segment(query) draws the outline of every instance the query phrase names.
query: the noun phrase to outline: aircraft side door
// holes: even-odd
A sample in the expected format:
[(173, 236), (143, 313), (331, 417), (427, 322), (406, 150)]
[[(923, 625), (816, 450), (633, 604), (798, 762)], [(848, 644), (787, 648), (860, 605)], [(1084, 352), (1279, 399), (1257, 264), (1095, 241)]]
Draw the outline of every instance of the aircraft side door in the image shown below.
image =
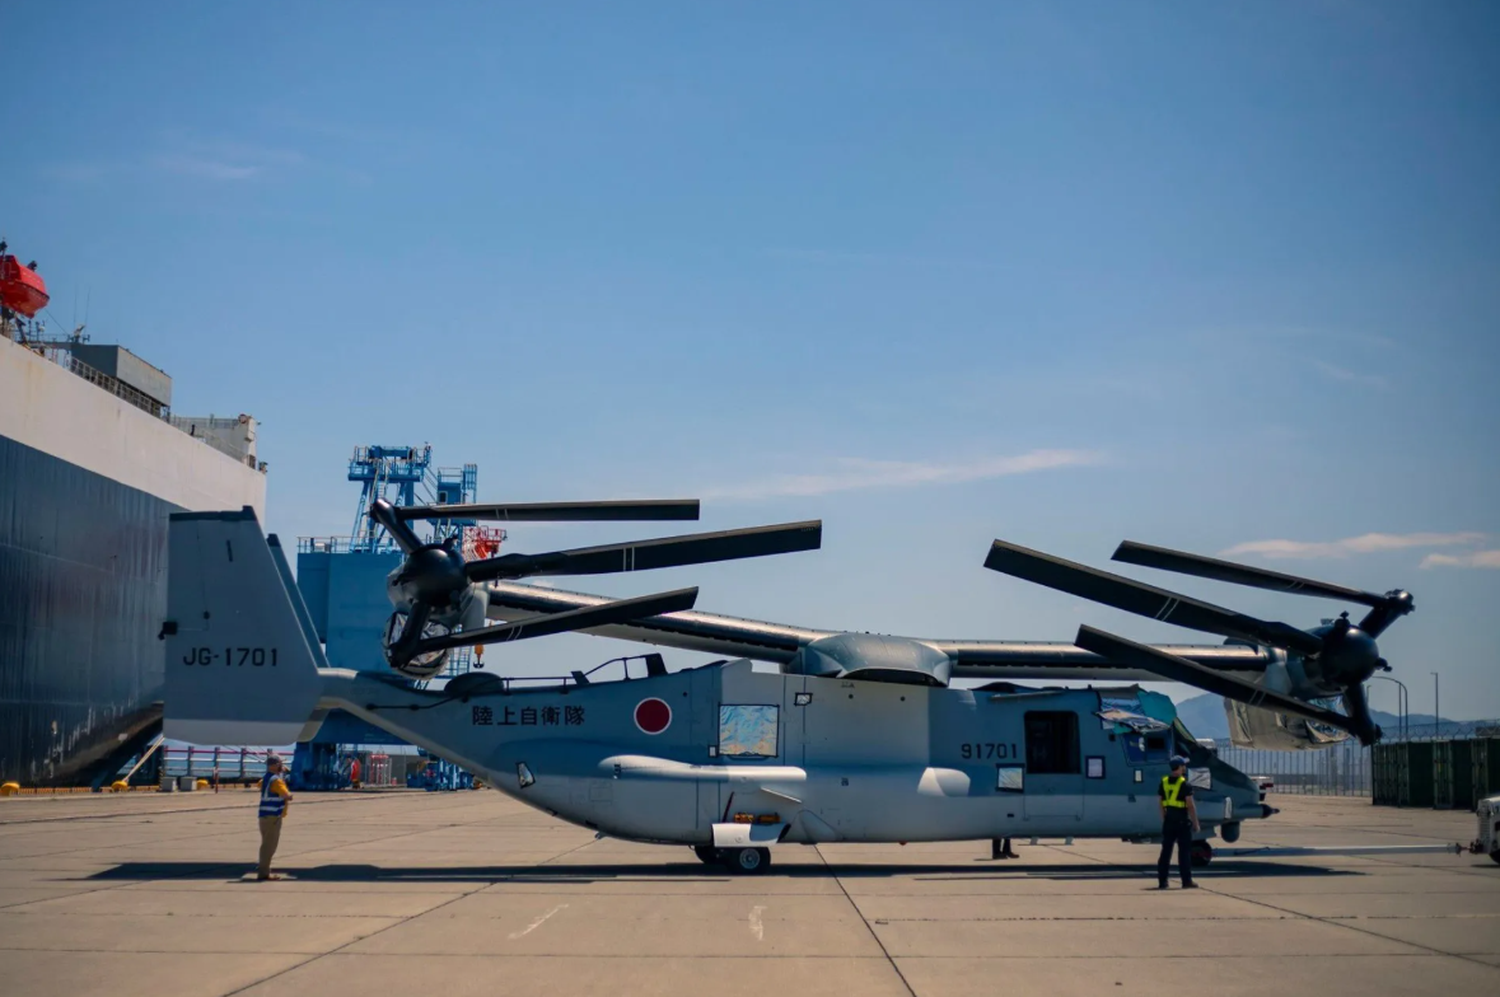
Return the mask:
[(1028, 820), (1080, 820), (1084, 813), (1084, 786), (1078, 713), (1070, 710), (1034, 711), (1024, 713), (1026, 762), (1024, 800), (1024, 813)]
[[(720, 690), (718, 671), (712, 668), (699, 668), (690, 673), (691, 730), (690, 741), (696, 764), (713, 765), (717, 762), (718, 726)], [(710, 832), (712, 824), (721, 820), (724, 804), (723, 784), (717, 779), (698, 779), (697, 784), (697, 829), (701, 832)]]

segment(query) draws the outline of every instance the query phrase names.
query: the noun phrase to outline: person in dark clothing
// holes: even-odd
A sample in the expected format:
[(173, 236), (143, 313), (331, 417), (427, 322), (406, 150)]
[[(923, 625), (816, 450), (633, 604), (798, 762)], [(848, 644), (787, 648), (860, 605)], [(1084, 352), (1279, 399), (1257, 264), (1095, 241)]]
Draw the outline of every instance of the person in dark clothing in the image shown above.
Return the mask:
[(1191, 857), (1193, 834), (1200, 830), (1192, 788), (1186, 777), (1187, 758), (1175, 755), (1171, 760), (1171, 774), (1163, 777), (1158, 790), (1160, 811), (1162, 816), (1162, 847), (1158, 862), (1158, 889), (1167, 889), (1173, 848), (1177, 846), (1179, 871), (1183, 888), (1197, 888), (1192, 880)]

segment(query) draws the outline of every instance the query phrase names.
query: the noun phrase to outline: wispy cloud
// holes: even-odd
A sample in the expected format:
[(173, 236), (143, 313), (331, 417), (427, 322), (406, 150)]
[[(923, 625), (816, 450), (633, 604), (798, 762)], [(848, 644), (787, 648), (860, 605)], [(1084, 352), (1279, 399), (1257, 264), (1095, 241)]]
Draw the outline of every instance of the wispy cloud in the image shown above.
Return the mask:
[(811, 264), (928, 268), (974, 270), (993, 270), (1003, 267), (999, 261), (969, 258), (927, 256), (923, 255), (858, 252), (804, 248), (774, 248), (766, 251), (767, 255), (773, 258)]
[(1419, 566), (1424, 569), (1435, 567), (1482, 568), (1500, 569), (1500, 549), (1491, 549), (1453, 555), (1436, 553), (1427, 555)]
[[(1284, 355), (1296, 354), (1298, 358), (1305, 358), (1309, 351), (1316, 349), (1338, 353), (1357, 351), (1364, 353), (1375, 351), (1383, 352), (1397, 348), (1400, 344), (1392, 337), (1368, 332), (1318, 326), (1235, 324), (1202, 327), (1192, 332), (1193, 338), (1222, 343), (1245, 344), (1261, 348), (1273, 343), (1277, 345), (1278, 352)], [(1287, 349), (1279, 344), (1295, 344), (1294, 349)]]
[(1359, 372), (1318, 360), (1313, 360), (1313, 366), (1325, 375), (1335, 380), (1351, 383), (1355, 383), (1382, 388), (1387, 386), (1388, 382), (1384, 376)]
[(114, 169), (110, 164), (102, 162), (91, 162), (75, 161), (42, 167), (42, 172), (49, 178), (71, 184), (92, 184), (105, 178)]
[(296, 149), (221, 139), (207, 140), (169, 134), (162, 138), (155, 151), (115, 159), (64, 163), (47, 168), (46, 173), (54, 179), (76, 184), (92, 183), (115, 177), (135, 179), (155, 173), (223, 183), (241, 183), (280, 175), (295, 170), (318, 166)]
[[(1229, 557), (1246, 554), (1257, 554), (1274, 559), (1304, 559), (1341, 558), (1353, 555), (1414, 548), (1472, 545), (1484, 541), (1486, 534), (1474, 532), (1445, 533), (1420, 532), (1407, 534), (1368, 533), (1363, 535), (1332, 541), (1315, 542), (1280, 539), (1261, 540), (1238, 544), (1221, 552), (1221, 556)], [(1429, 555), (1429, 559), (1444, 555)]]
[(956, 484), (1008, 476), (1098, 463), (1101, 456), (1093, 452), (1073, 450), (1037, 450), (1017, 456), (987, 457), (962, 462), (940, 463), (841, 458), (834, 461), (830, 469), (814, 473), (775, 475), (755, 481), (701, 490), (705, 498), (730, 499), (759, 499), (788, 496), (812, 496), (844, 491)]
[(237, 142), (183, 142), (182, 147), (153, 157), (151, 163), (155, 168), (179, 175), (218, 181), (242, 181), (255, 179), (275, 170), (301, 166), (306, 158), (295, 150), (260, 146)]
[(153, 162), (156, 167), (170, 173), (213, 180), (228, 181), (253, 179), (263, 171), (263, 167), (198, 158), (199, 157), (173, 155), (157, 157)]

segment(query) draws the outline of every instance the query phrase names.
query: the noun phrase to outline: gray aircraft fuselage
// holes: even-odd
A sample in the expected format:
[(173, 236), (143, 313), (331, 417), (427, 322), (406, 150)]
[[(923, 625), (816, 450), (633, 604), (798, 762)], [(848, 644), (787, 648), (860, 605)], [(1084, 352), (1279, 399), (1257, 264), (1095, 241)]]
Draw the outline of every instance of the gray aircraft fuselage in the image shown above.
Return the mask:
[(1187, 754), (1203, 833), (1235, 840), (1241, 821), (1270, 815), (1251, 780), (1202, 749), (1183, 730), (1148, 715), (1139, 689), (963, 689), (941, 684), (924, 668), (882, 668), (865, 678), (762, 670), (745, 658), (639, 679), (508, 690), (502, 680), (471, 673), (442, 690), (418, 689), (394, 675), (329, 668), (278, 541), (263, 534), (251, 510), (236, 513), (185, 513), (172, 516), (168, 617), (161, 628), (166, 669), (165, 735), (199, 744), (280, 744), (309, 738), (321, 712), (339, 707), (480, 776), (496, 788), (543, 811), (621, 839), (693, 845), (740, 856), (777, 843), (943, 841), (1023, 836), (1153, 838), (1161, 832), (1156, 790), (1172, 753)]
[[(1146, 735), (1112, 732), (1096, 715), (1100, 695), (1092, 689), (992, 692), (761, 672), (744, 659), (644, 679), (450, 697), (446, 692), (415, 690), (367, 674), (323, 668), (321, 708), (342, 708), (477, 773), (509, 796), (570, 821), (622, 839), (675, 844), (745, 844), (967, 840), (1013, 836), (1152, 838), (1161, 832), (1156, 790), (1173, 752), (1192, 752), (1198, 811), (1206, 836), (1221, 824), (1266, 816), (1257, 787), (1248, 777), (1167, 730), (1147, 746)], [(740, 840), (747, 814), (754, 838)]]

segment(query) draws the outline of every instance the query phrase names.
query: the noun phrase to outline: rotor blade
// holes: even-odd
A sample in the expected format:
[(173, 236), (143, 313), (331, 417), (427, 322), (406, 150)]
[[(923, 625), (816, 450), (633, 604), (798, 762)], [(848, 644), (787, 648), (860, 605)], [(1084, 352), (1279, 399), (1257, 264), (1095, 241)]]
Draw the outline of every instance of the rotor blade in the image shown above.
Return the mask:
[(995, 539), (984, 567), (1123, 610), (1188, 628), (1296, 651), (1307, 656), (1322, 650), (1321, 639), (1281, 622), (1264, 621), (1125, 577), (1115, 575), (1003, 541)]
[(422, 546), (422, 542), (401, 518), (397, 509), (384, 499), (376, 499), (370, 506), (369, 517), (385, 528), (403, 552), (410, 554)]
[(1112, 660), (1128, 662), (1169, 680), (1183, 683), (1246, 705), (1297, 716), (1348, 731), (1364, 739), (1367, 734), (1352, 718), (1203, 667), (1193, 662), (1085, 625), (1080, 627), (1075, 642), (1079, 647)]
[(1361, 682), (1346, 687), (1342, 697), (1346, 713), (1355, 726), (1350, 730), (1360, 738), (1362, 743), (1372, 743), (1380, 739), (1381, 729), (1374, 721), (1370, 713), (1365, 688)]
[(596, 606), (530, 618), (518, 623), (486, 627), (475, 630), (455, 632), (421, 641), (413, 653), (420, 654), (456, 647), (521, 640), (579, 630), (585, 628), (626, 622), (690, 609), (694, 606), (698, 592), (696, 587), (611, 602)]
[(422, 633), (428, 623), (433, 610), (429, 603), (420, 600), (413, 603), (407, 616), (407, 620), (400, 636), (392, 644), (389, 650), (394, 657), (408, 662), (417, 653), (414, 649), (420, 642)]
[(821, 520), (673, 537), (536, 554), (514, 554), (473, 562), (464, 567), (470, 581), (486, 581), (542, 575), (577, 575), (615, 573), (671, 567), (818, 549), (821, 543)]
[(1373, 638), (1378, 637), (1396, 620), (1402, 616), (1414, 611), (1415, 605), (1412, 595), (1404, 590), (1394, 590), (1389, 592), (1383, 604), (1375, 607), (1360, 621), (1358, 628)]
[(1129, 541), (1120, 544), (1113, 556), (1113, 560), (1216, 580), (1277, 591), (1351, 601), (1374, 607), (1387, 603), (1386, 596), (1270, 570)]
[(522, 522), (640, 521), (697, 520), (700, 514), (699, 499), (685, 500), (627, 500), (613, 501), (507, 504), (477, 503), (399, 507), (396, 513), (404, 520), (441, 520), (462, 519)]

